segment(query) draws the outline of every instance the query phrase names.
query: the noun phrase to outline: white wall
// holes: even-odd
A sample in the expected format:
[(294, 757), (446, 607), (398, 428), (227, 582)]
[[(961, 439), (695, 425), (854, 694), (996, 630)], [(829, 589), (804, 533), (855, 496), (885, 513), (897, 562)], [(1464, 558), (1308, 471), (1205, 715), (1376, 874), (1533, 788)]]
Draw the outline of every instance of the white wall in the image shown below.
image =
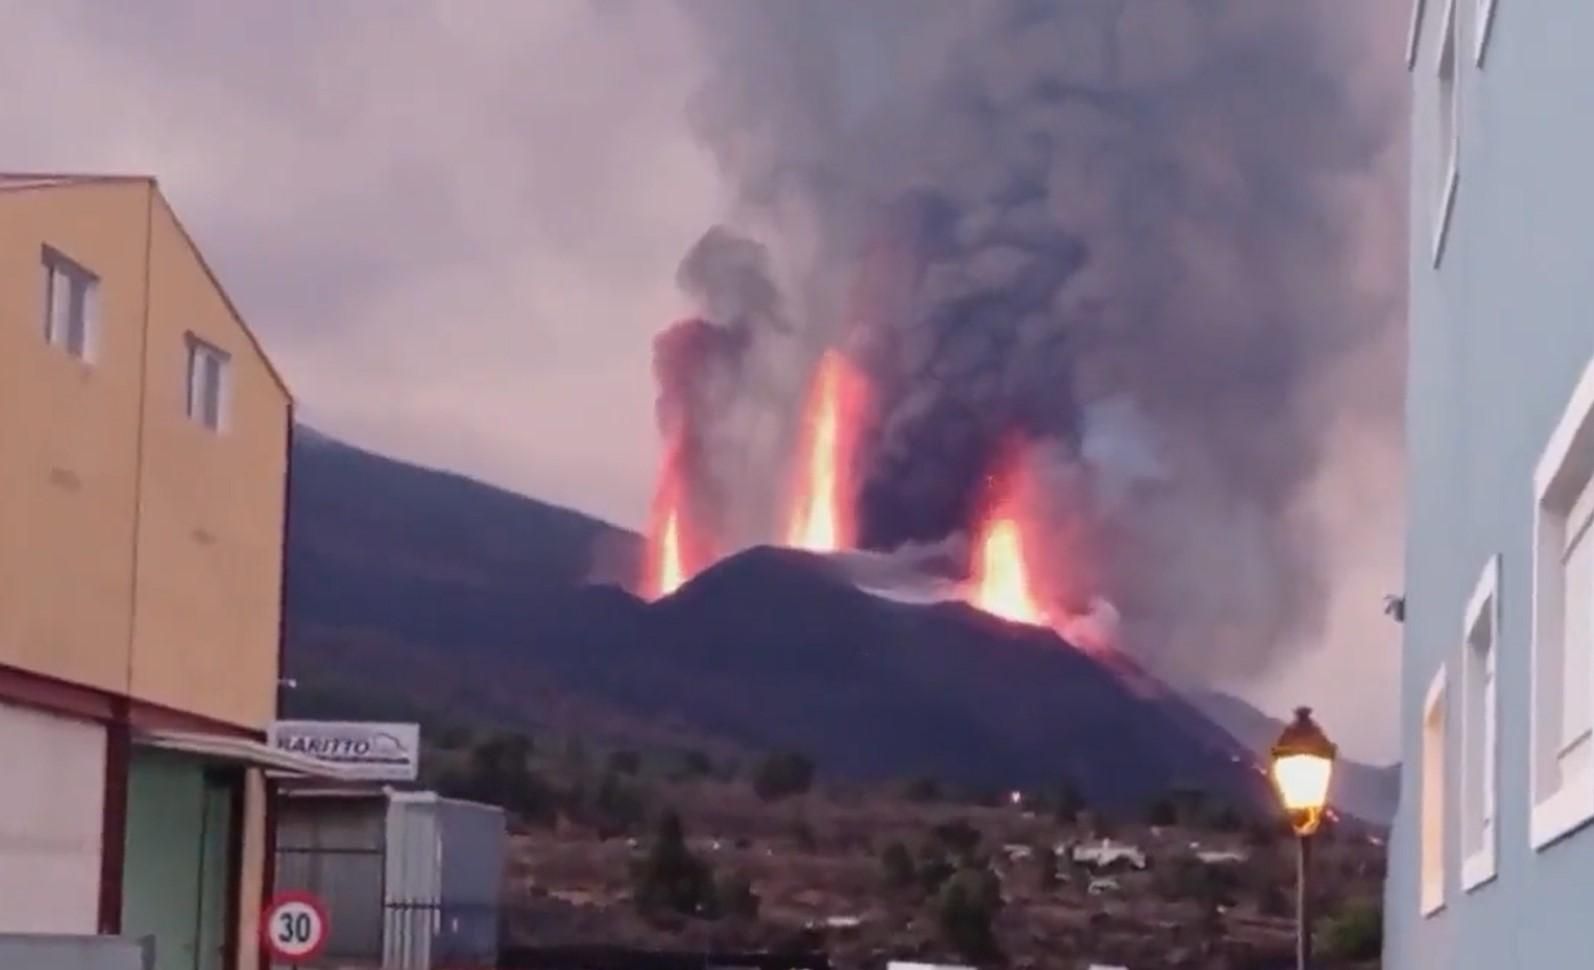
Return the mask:
[(95, 933), (97, 926), (106, 745), (104, 728), (98, 724), (61, 718), (24, 708), (0, 704), (0, 933)]

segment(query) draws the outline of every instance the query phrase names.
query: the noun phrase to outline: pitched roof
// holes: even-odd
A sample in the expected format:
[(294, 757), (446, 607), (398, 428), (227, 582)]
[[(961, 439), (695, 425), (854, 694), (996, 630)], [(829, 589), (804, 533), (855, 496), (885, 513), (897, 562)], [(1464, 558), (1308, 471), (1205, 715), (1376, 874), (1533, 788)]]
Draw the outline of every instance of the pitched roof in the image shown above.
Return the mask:
[(0, 172), (0, 192), (71, 187), (111, 183), (147, 183), (165, 207), (178, 232), (221, 297), (223, 302), (263, 361), (270, 376), (292, 403), (292, 392), (256, 334), (238, 310), (199, 247), (159, 188), (156, 177), (145, 175), (75, 173)]

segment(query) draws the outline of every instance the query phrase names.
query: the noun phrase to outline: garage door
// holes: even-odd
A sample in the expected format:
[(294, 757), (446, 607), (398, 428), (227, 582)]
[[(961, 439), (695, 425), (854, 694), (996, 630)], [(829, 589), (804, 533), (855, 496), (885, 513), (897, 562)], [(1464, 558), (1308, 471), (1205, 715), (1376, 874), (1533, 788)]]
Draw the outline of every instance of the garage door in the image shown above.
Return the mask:
[(105, 759), (105, 731), (97, 724), (58, 717), (0, 703), (0, 765), (4, 766), (4, 780), (0, 787), (0, 932), (94, 933), (97, 929)]

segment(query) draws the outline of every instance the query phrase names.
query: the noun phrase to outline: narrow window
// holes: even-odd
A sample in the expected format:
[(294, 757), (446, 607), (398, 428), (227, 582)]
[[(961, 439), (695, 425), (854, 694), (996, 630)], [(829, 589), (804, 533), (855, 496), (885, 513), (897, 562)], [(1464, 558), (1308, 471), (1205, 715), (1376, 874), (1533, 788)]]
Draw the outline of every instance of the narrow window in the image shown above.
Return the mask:
[(1438, 51), (1436, 97), (1437, 115), (1436, 120), (1437, 142), (1434, 153), (1438, 164), (1435, 174), (1438, 188), (1436, 225), (1434, 231), (1434, 262), (1437, 266), (1442, 256), (1455, 201), (1459, 172), (1459, 111), (1456, 0), (1448, 0), (1441, 25), (1441, 43)]
[(89, 361), (93, 347), (93, 333), (99, 279), (92, 273), (55, 250), (47, 247), (43, 251), (45, 306), (44, 335), (47, 342), (62, 349), (79, 360)]
[(1497, 727), (1498, 583), (1499, 566), (1497, 557), (1487, 565), (1468, 604), (1464, 625), (1464, 663), (1465, 697), (1463, 713), (1463, 887), (1470, 890), (1495, 876)]
[(1594, 658), (1594, 496), (1594, 366), (1587, 366), (1535, 472), (1535, 524), (1533, 669), (1532, 836), (1534, 845), (1541, 849), (1594, 818)]
[(187, 416), (209, 430), (219, 432), (224, 429), (228, 399), (229, 355), (215, 347), (190, 335), (188, 342), (188, 377)]
[(1433, 914), (1443, 906), (1445, 885), (1444, 826), (1446, 712), (1445, 707), (1445, 674), (1442, 666), (1430, 686), (1423, 709), (1420, 792), (1420, 904), (1423, 915)]

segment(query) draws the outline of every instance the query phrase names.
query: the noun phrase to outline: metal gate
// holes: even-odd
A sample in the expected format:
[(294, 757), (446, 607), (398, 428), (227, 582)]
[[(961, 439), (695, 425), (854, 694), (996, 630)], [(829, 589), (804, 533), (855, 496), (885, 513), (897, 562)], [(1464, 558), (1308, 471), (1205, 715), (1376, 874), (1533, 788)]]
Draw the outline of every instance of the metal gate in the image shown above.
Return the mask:
[(385, 800), (354, 799), (313, 801), (284, 798), (277, 829), (275, 888), (279, 891), (301, 890), (313, 894), (325, 904), (331, 928), (322, 961), (333, 964), (381, 967), (384, 955), (386, 854), (385, 849)]

